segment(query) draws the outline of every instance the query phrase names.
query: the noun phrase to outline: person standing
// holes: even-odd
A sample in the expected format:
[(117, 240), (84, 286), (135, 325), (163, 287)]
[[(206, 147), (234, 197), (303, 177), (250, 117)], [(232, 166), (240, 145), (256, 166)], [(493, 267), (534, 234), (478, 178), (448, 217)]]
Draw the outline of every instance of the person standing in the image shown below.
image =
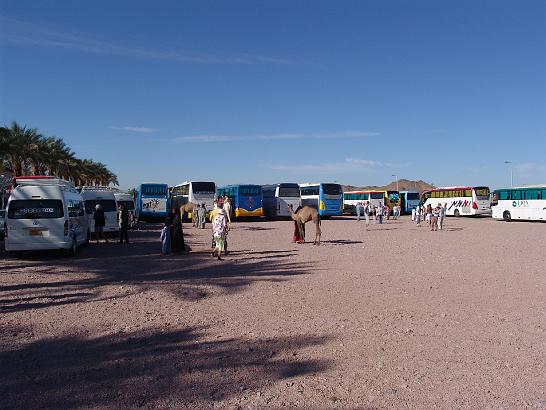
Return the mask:
[(129, 220), (129, 215), (128, 211), (124, 205), (124, 204), (120, 203), (118, 209), (118, 213), (119, 235), (119, 242), (120, 244), (124, 243), (128, 244), (129, 242), (128, 234)]
[(230, 224), (231, 224), (231, 214), (232, 210), (231, 203), (229, 197), (226, 196), (224, 201), (223, 208), (226, 213), (227, 222)]
[(204, 203), (202, 203), (199, 209), (198, 218), (198, 225), (199, 229), (205, 229), (206, 217), (206, 204)]
[(218, 260), (221, 260), (221, 253), (225, 250), (224, 246), (228, 228), (225, 210), (219, 209), (218, 213), (212, 222), (212, 226), (213, 236), (215, 243), (215, 247), (212, 252), (212, 256), (216, 255)]
[(377, 216), (378, 224), (382, 224), (383, 222), (384, 207), (382, 203), (380, 203), (378, 207), (376, 212)]
[(425, 219), (429, 226), (431, 226), (432, 222), (432, 214), (433, 212), (431, 204), (428, 204), (426, 208), (426, 215)]
[(357, 202), (356, 205), (356, 211), (357, 221), (360, 221), (361, 210), (361, 206), (362, 206), (361, 202)]
[(438, 229), (438, 221), (440, 210), (440, 205), (438, 205), (432, 210), (431, 223), (431, 231), (437, 231)]
[(415, 221), (417, 226), (420, 227), (421, 219), (421, 213), (420, 206), (416, 207), (418, 208), (414, 208), (415, 214)]
[(183, 233), (182, 222), (179, 210), (173, 207), (171, 214), (170, 222), (171, 246), (172, 252), (176, 253), (185, 252), (185, 246)]
[(439, 204), (439, 209), (438, 224), (438, 228), (439, 230), (443, 230), (443, 226), (446, 209), (445, 205)]
[(364, 213), (366, 229), (368, 229), (370, 222), (370, 211), (371, 213), (370, 205), (369, 201), (366, 201), (364, 207)]
[(97, 244), (99, 243), (99, 238), (103, 238), (107, 244), (108, 240), (104, 234), (104, 230), (105, 222), (106, 218), (103, 210), (100, 204), (96, 204), (94, 213), (93, 215), (95, 227), (95, 236)]
[(170, 221), (167, 219), (164, 224), (163, 228), (160, 235), (161, 245), (161, 253), (162, 255), (166, 255), (170, 254), (171, 250), (170, 226)]

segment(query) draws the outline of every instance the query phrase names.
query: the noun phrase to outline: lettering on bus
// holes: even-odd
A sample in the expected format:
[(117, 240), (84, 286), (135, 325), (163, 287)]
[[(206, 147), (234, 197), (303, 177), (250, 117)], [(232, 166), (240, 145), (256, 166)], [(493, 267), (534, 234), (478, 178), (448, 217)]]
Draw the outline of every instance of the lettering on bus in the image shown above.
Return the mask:
[(158, 198), (143, 198), (142, 201), (142, 207), (144, 210), (156, 212), (165, 212), (166, 210), (166, 202), (164, 199), (163, 201)]
[(450, 210), (455, 207), (456, 208), (460, 208), (469, 207), (471, 204), (472, 203), (468, 200), (459, 200), (457, 201), (453, 201), (448, 208), (448, 210)]
[(512, 203), (512, 206), (515, 207), (528, 207), (529, 205), (528, 201), (524, 200), (520, 200), (518, 201), (514, 200)]

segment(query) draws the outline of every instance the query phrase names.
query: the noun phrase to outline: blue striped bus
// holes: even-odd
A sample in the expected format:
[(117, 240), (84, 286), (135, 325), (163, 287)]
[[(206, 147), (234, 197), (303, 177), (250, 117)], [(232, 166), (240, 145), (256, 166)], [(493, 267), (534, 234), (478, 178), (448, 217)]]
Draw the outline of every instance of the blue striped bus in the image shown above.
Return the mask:
[(136, 211), (136, 216), (138, 221), (149, 219), (164, 219), (168, 215), (169, 209), (169, 188), (167, 184), (157, 183), (143, 183), (138, 186), (137, 192)]
[(218, 188), (216, 192), (217, 197), (229, 197), (232, 207), (233, 216), (236, 218), (245, 217), (261, 217), (264, 215), (263, 210), (263, 200), (262, 185), (229, 185)]
[(334, 183), (306, 183), (304, 184), (300, 184), (301, 198), (302, 206), (308, 206), (316, 208), (321, 216), (325, 217), (342, 215), (343, 205), (343, 191), (341, 185)]

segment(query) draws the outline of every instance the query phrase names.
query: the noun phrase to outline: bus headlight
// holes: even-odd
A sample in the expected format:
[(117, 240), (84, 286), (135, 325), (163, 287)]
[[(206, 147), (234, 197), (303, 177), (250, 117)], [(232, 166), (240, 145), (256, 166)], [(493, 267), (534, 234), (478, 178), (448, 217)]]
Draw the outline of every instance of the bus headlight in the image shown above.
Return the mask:
[(323, 201), (320, 201), (319, 209), (321, 210), (325, 210), (326, 209), (325, 205)]

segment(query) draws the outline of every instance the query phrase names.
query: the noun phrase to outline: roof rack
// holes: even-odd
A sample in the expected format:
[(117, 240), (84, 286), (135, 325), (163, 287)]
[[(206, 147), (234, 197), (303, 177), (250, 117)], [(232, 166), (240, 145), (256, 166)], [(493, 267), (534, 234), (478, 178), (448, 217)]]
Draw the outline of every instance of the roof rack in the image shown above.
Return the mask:
[(59, 185), (65, 187), (75, 189), (73, 183), (57, 177), (52, 177), (48, 178), (40, 177), (24, 176), (26, 177), (18, 177), (14, 178), (14, 184), (17, 186), (24, 185), (29, 186), (27, 185), (38, 186), (55, 185)]
[(117, 192), (120, 191), (116, 188), (105, 186), (81, 186), (77, 188), (82, 191), (104, 191)]

